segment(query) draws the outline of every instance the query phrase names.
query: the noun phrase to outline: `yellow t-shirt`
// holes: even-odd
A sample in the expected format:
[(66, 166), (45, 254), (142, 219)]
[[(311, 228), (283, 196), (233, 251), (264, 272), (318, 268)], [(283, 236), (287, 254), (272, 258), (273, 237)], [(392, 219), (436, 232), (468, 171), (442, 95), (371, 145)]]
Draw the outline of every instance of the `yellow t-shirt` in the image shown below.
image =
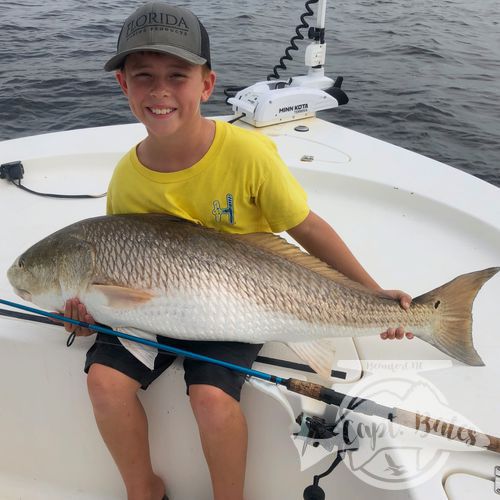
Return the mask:
[(216, 121), (216, 131), (213, 143), (202, 159), (190, 167), (180, 171), (166, 173), (154, 171), (142, 165), (137, 156), (136, 147), (132, 148), (117, 164), (108, 189), (107, 214), (140, 213), (168, 213), (221, 231), (233, 233), (266, 232), (279, 232), (290, 229), (303, 221), (309, 212), (306, 194), (279, 156), (275, 143), (264, 135), (234, 126), (222, 121)]

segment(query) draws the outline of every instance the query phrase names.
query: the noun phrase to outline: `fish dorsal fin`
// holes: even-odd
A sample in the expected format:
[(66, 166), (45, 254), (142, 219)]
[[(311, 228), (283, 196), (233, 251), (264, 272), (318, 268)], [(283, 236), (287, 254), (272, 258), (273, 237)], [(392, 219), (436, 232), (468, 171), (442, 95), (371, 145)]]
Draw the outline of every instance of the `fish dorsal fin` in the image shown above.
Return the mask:
[(377, 292), (366, 287), (365, 286), (350, 279), (327, 264), (319, 259), (303, 251), (295, 245), (289, 242), (283, 238), (273, 233), (251, 233), (247, 234), (232, 235), (244, 242), (286, 259), (296, 264), (336, 282), (338, 284), (367, 293), (377, 296)]
[(147, 291), (112, 285), (94, 284), (90, 288), (104, 295), (107, 301), (108, 306), (116, 309), (134, 307), (142, 304), (152, 299), (154, 295)]

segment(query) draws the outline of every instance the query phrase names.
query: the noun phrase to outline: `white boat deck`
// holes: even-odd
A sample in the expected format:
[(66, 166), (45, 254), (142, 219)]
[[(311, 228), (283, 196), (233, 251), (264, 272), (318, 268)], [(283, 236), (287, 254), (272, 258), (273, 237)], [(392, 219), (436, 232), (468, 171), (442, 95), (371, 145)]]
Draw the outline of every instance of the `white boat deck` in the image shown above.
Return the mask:
[[(371, 274), (385, 288), (401, 288), (415, 297), (463, 273), (500, 265), (500, 189), (440, 163), (315, 118), (261, 129), (275, 140), (284, 159), (308, 192), (311, 208), (332, 224)], [(82, 370), (85, 352), (93, 340), (79, 338), (69, 350), (61, 328), (0, 317), (0, 499), (119, 499), (124, 496), (119, 476), (96, 430)], [(355, 383), (369, 379), (376, 360), (425, 360), (418, 367), (439, 367), (419, 373), (445, 397), (445, 404), (484, 432), (500, 436), (500, 362), (499, 312), (500, 282), (498, 275), (482, 288), (474, 305), (473, 341), (486, 366), (470, 367), (448, 359), (445, 355), (420, 340), (384, 342), (377, 337), (339, 341), (336, 369), (348, 372), (346, 381), (333, 381), (333, 387), (345, 393)], [(145, 134), (141, 125), (125, 125), (43, 135), (0, 143), (0, 164), (22, 159), (25, 170), (24, 185), (39, 191), (69, 194), (98, 194), (105, 191), (116, 160)], [(178, 364), (141, 396), (150, 417), (153, 457), (159, 473), (167, 479), (171, 500), (212, 499), (208, 474), (184, 388), (181, 368)], [(302, 499), (303, 488), (312, 483), (312, 476), (327, 469), (334, 456), (301, 473), (299, 457), (288, 432), (290, 420), (277, 402), (251, 387), (244, 388), (242, 403), (249, 422), (250, 442), (246, 492), (248, 500)], [(454, 447), (427, 481), (398, 492), (375, 488), (342, 464), (320, 483), (328, 498), (443, 499), (461, 500), (470, 483), (474, 491), (491, 491), (491, 499), (499, 498), (493, 491), (494, 466), (500, 464), (500, 455)], [(3, 226), (0, 265), (0, 298), (21, 302), (11, 291), (5, 274), (12, 261), (31, 244), (71, 222), (104, 213), (106, 200), (56, 200), (27, 194), (4, 181), (0, 183), (0, 205)], [(294, 410), (322, 414), (324, 405), (288, 394)], [(283, 347), (270, 345), (265, 352), (296, 359)], [(294, 373), (289, 370), (258, 365), (258, 369), (289, 377)], [(309, 126), (309, 132), (294, 131), (298, 124)], [(401, 453), (402, 463), (411, 455)], [(398, 369), (396, 361), (386, 366)]]

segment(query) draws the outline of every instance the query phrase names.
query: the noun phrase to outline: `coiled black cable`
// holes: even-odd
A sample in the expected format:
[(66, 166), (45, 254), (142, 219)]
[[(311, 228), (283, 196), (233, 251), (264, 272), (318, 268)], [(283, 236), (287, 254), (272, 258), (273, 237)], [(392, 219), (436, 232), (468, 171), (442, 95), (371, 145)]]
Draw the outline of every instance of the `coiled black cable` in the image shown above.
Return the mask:
[(290, 54), (290, 50), (294, 50), (298, 51), (299, 49), (295, 42), (300, 40), (304, 40), (304, 36), (302, 35), (301, 30), (309, 28), (309, 25), (305, 18), (315, 15), (313, 11), (309, 6), (316, 3), (320, 0), (306, 0), (305, 7), (306, 11), (300, 16), (301, 24), (296, 27), (295, 31), (297, 35), (290, 39), (290, 44), (285, 50), (285, 55), (280, 58), (280, 62), (273, 68), (273, 72), (266, 77), (269, 82), (272, 78), (279, 79), (280, 77), (278, 69), (286, 70), (287, 68), (284, 61), (288, 60), (292, 62), (293, 58)]

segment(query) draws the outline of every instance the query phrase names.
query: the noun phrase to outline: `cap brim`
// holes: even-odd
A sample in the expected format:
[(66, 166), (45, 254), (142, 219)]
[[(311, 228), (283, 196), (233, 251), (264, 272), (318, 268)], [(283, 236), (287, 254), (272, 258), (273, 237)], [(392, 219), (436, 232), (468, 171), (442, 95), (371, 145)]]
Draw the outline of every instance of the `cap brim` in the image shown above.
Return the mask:
[(146, 51), (151, 52), (162, 53), (176, 56), (190, 63), (201, 65), (207, 63), (207, 60), (183, 49), (174, 46), (160, 45), (147, 45), (149, 46), (136, 47), (132, 49), (118, 53), (109, 60), (104, 66), (105, 71), (113, 71), (119, 69), (127, 56), (133, 53)]

